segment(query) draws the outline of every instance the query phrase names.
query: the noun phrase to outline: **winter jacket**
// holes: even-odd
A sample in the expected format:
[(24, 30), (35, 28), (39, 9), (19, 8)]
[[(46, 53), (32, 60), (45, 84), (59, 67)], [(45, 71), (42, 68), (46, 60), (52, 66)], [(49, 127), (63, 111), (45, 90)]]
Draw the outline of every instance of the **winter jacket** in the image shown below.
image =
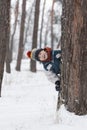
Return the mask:
[(61, 55), (61, 50), (53, 50), (55, 51), (51, 51), (52, 59), (51, 61), (47, 62), (43, 62), (43, 63), (45, 70), (50, 71), (51, 71), (56, 74), (59, 74), (60, 73), (60, 69)]
[(51, 53), (52, 60), (47, 62), (43, 62), (44, 69), (47, 71), (46, 73), (48, 77), (48, 79), (55, 83), (55, 81), (60, 80), (60, 73), (61, 69), (60, 71), (61, 57), (61, 50), (52, 50)]

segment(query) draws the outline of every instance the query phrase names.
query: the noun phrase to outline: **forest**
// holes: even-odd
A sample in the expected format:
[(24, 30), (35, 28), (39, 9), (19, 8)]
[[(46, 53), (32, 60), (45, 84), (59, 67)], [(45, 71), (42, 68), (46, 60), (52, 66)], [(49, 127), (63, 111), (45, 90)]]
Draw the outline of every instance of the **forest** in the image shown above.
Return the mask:
[(14, 70), (17, 72), (22, 73), (22, 66), (24, 66), (23, 60), (24, 61), (25, 60), (29, 61), (27, 70), (29, 73), (36, 74), (39, 72), (36, 61), (33, 61), (28, 59), (26, 54), (28, 50), (32, 50), (34, 48), (42, 48), (49, 47), (53, 50), (59, 50), (59, 48), (62, 52), (61, 59), (61, 81), (60, 85), (61, 89), (61, 92), (58, 92), (57, 99), (56, 104), (57, 102), (56, 111), (58, 112), (63, 104), (67, 111), (75, 113), (77, 115), (86, 115), (87, 113), (87, 16), (87, 0), (4, 0), (0, 0), (0, 98), (3, 98), (2, 94), (4, 79), (4, 73), (6, 73), (10, 75), (13, 74), (13, 70), (11, 66), (12, 63), (14, 63)]

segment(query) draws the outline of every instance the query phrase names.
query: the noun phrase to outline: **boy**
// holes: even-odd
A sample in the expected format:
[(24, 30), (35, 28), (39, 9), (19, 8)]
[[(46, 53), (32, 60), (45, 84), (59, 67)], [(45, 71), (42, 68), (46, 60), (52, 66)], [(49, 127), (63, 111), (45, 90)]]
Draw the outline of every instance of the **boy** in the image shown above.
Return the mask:
[(60, 91), (60, 70), (61, 56), (61, 50), (52, 50), (51, 48), (47, 47), (43, 49), (41, 48), (42, 49), (38, 49), (34, 48), (32, 51), (28, 51), (27, 54), (27, 56), (33, 60), (34, 60), (38, 61), (42, 63), (44, 68), (47, 72), (48, 79), (52, 81), (51, 82), (55, 83), (56, 86), (55, 87), (56, 91)]

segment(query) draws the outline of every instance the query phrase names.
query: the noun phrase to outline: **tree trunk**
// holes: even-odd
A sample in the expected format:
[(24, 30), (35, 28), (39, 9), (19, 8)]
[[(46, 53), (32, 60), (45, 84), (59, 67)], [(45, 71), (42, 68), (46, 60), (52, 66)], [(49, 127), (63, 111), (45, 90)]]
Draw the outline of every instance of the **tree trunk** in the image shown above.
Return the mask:
[[(10, 2), (6, 3), (9, 4), (7, 6), (7, 10), (8, 18), (7, 16), (8, 21), (8, 25), (6, 26), (8, 26), (7, 31), (6, 44), (6, 71), (7, 73), (11, 73), (10, 60), (10, 51), (9, 47), (10, 39)], [(9, 32), (9, 33), (8, 34), (8, 32)]]
[[(37, 47), (37, 42), (38, 32), (38, 28), (39, 16), (39, 12), (40, 0), (36, 0), (35, 11), (34, 25), (33, 36), (32, 49)], [(36, 62), (32, 60), (31, 61), (30, 65), (30, 69), (32, 72), (36, 72)]]
[(52, 42), (54, 42), (53, 29), (53, 22), (54, 10), (54, 6), (55, 0), (53, 0), (52, 6), (51, 17), (51, 47), (53, 50), (54, 43)]
[(25, 25), (24, 27), (25, 23), (26, 9), (26, 0), (23, 0), (22, 7), (22, 12), (21, 21), (20, 34), (19, 44), (18, 53), (17, 61), (16, 70), (19, 71), (20, 71), (21, 63), (22, 58), (24, 49), (24, 43), (23, 45), (24, 41), (24, 31)]
[(9, 33), (10, 33), (8, 28), (10, 27), (8, 27), (9, 23), (9, 11), (7, 11), (11, 9), (7, 7), (10, 7), (7, 5), (10, 5), (10, 0), (2, 0), (4, 1), (0, 0), (0, 98), (1, 96), (1, 90), (3, 75), (4, 69), (4, 65), (6, 53), (6, 47), (7, 41), (5, 40), (9, 39), (8, 36), (9, 38)]
[(18, 19), (18, 15), (19, 7), (19, 0), (17, 0), (15, 10), (15, 19), (14, 23), (13, 32), (11, 38), (10, 53), (10, 63), (12, 60), (13, 54), (13, 50), (14, 38), (16, 31)]
[(62, 67), (62, 73), (61, 75), (62, 79), (61, 83), (62, 89), (62, 97), (63, 97), (65, 101), (65, 105), (66, 105), (68, 110), (72, 112), (75, 112), (75, 114), (87, 114), (87, 0), (68, 0), (64, 0), (63, 3), (62, 23), (62, 36), (61, 40), (62, 46), (62, 62), (63, 60)]
[(44, 47), (48, 46), (47, 45), (47, 39), (49, 31), (49, 24), (50, 20), (49, 22), (50, 18), (50, 14), (48, 17), (48, 20), (46, 24), (46, 29), (45, 34)]
[(44, 0), (43, 8), (42, 15), (41, 27), (40, 34), (40, 47), (41, 49), (42, 40), (42, 36), (43, 28), (44, 16), (44, 12), (45, 8), (46, 0)]
[(35, 0), (34, 1), (32, 4), (30, 12), (28, 18), (27, 26), (25, 31), (25, 35), (24, 44), (24, 46), (26, 42), (27, 43), (28, 32), (30, 28), (30, 21), (33, 14), (33, 9), (35, 4)]

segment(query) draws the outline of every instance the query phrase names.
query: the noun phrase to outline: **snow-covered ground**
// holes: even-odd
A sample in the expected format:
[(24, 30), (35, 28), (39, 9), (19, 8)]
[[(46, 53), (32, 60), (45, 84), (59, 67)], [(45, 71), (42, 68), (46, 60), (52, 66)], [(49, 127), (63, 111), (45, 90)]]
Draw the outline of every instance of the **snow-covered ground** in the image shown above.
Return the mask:
[(23, 59), (22, 64), (21, 72), (19, 72), (15, 71), (15, 61), (11, 64), (12, 72), (11, 74), (4, 73), (4, 76), (2, 90), (2, 96), (0, 99), (0, 130), (59, 130), (66, 130), (64, 129), (71, 130), (78, 130), (76, 129), (83, 130), (81, 129), (87, 130), (87, 115), (83, 116), (77, 116), (72, 113), (67, 112), (64, 107), (63, 105), (59, 111), (60, 112), (56, 112), (57, 97), (57, 93), (54, 88), (54, 84), (50, 83), (44, 73), (41, 65), (38, 64), (38, 69), (37, 73), (33, 73), (29, 71), (28, 66), (29, 68), (29, 62), (28, 60), (24, 60)]

